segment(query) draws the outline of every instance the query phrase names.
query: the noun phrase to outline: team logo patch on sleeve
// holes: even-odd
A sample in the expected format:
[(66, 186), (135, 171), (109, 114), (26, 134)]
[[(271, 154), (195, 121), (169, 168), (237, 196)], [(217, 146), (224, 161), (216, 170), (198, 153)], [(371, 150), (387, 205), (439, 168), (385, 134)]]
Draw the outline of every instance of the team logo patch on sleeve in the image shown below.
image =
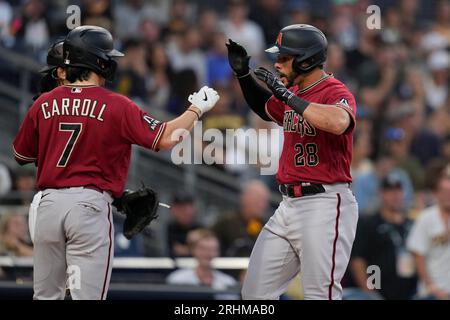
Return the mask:
[(147, 123), (148, 123), (151, 130), (154, 131), (156, 128), (161, 122), (161, 121), (155, 119), (147, 115), (143, 116), (143, 118)]
[(343, 98), (341, 98), (337, 104), (338, 105), (345, 107), (349, 109), (351, 109), (350, 105), (349, 104), (347, 99)]

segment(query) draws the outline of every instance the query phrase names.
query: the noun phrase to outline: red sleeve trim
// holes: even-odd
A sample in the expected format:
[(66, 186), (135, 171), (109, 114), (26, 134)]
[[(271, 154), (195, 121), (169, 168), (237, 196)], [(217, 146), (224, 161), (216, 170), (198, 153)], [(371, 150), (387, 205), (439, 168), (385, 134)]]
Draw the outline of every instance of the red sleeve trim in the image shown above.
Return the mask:
[(158, 145), (159, 146), (160, 139), (162, 135), (165, 130), (166, 126), (166, 123), (162, 123), (162, 124), (159, 129), (155, 139), (152, 145), (152, 149), (156, 151), (159, 151)]
[(15, 158), (16, 158), (22, 161), (29, 162), (34, 162), (38, 159), (37, 158), (29, 157), (19, 154), (16, 150), (14, 146), (13, 147), (13, 151)]

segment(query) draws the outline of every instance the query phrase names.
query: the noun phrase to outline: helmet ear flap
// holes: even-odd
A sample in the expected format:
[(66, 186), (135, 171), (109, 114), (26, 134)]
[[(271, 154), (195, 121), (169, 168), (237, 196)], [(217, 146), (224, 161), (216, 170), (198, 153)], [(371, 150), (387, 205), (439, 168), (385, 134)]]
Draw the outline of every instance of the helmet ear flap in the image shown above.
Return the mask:
[(302, 73), (301, 67), (300, 66), (302, 61), (301, 60), (300, 56), (298, 55), (296, 55), (292, 62), (292, 67), (294, 72), (298, 73)]
[(296, 55), (292, 63), (293, 70), (298, 73), (307, 73), (309, 72), (316, 67), (319, 66), (325, 62), (326, 58), (326, 52), (319, 52), (319, 53), (310, 57), (306, 59), (302, 59), (302, 56)]

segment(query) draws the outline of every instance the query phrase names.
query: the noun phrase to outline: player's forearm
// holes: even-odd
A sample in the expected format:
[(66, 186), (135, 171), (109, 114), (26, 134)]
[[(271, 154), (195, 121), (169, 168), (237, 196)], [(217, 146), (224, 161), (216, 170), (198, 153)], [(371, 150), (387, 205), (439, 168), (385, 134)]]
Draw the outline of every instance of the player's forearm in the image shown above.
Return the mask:
[[(183, 140), (189, 131), (190, 132), (192, 130), (195, 123), (195, 121), (199, 119), (198, 117), (201, 113), (199, 109), (192, 105), (183, 113), (183, 114), (176, 118), (166, 123), (166, 127), (162, 136), (159, 143), (159, 149), (169, 149)], [(176, 131), (179, 130), (179, 132)]]
[(351, 120), (350, 115), (346, 111), (341, 108), (335, 106), (318, 104), (314, 103), (310, 103), (308, 107), (303, 111), (303, 116), (310, 124), (319, 129), (328, 132), (332, 133), (336, 135), (341, 135), (346, 131), (350, 124)]
[(255, 80), (250, 73), (243, 77), (238, 78), (239, 83), (245, 99), (247, 103), (254, 112), (260, 117), (264, 120), (268, 121), (272, 121), (266, 113), (265, 108), (266, 103), (272, 95), (272, 93), (261, 86)]

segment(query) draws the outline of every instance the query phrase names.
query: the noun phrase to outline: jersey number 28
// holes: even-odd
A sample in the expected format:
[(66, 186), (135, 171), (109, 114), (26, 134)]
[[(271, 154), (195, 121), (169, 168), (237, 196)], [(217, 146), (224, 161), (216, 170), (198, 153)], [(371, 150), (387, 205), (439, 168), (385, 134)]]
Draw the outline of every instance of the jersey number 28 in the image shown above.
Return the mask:
[(305, 166), (305, 164), (308, 166), (315, 166), (319, 163), (319, 159), (317, 154), (318, 152), (318, 148), (316, 144), (314, 143), (308, 143), (304, 145), (301, 143), (297, 143), (294, 147), (295, 151), (297, 151), (296, 155), (295, 156), (295, 165), (298, 166)]

